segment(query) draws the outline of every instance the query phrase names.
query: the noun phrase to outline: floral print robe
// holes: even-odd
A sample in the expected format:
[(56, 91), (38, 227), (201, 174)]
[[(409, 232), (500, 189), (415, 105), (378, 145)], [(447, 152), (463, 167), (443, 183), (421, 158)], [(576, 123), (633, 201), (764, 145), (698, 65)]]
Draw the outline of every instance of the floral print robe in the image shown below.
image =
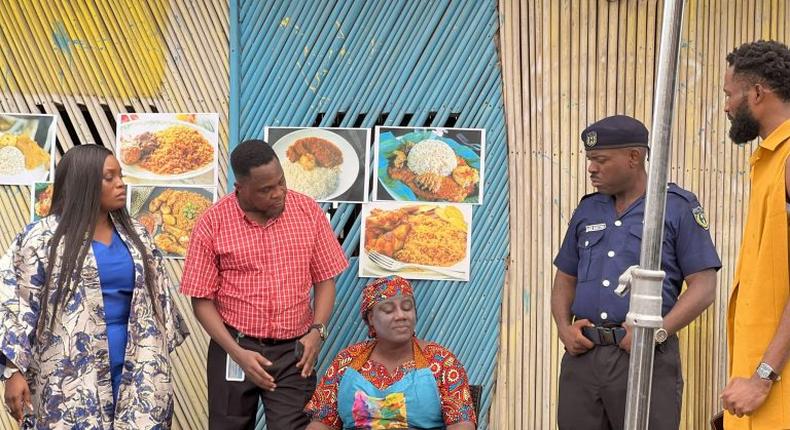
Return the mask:
[[(41, 290), (45, 282), (49, 251), (48, 245), (57, 225), (56, 217), (50, 216), (28, 226), (16, 238), (8, 251), (0, 260), (0, 373), (4, 370), (8, 359), (24, 372), (30, 388), (34, 412), (23, 428), (48, 429), (58, 428), (91, 429), (164, 429), (170, 427), (173, 411), (172, 373), (169, 354), (189, 333), (171, 298), (172, 286), (162, 263), (162, 257), (143, 227), (135, 223), (135, 229), (148, 248), (153, 250), (157, 282), (155, 287), (165, 320), (164, 326), (154, 317), (152, 300), (145, 286), (142, 257), (122, 227), (116, 223), (116, 229), (132, 255), (135, 271), (124, 363), (117, 403), (113, 403), (108, 344), (101, 287), (95, 258), (90, 247), (74, 294), (64, 307), (47, 342), (36, 342), (35, 327), (40, 316)], [(58, 271), (61, 263), (57, 260), (53, 270)]]

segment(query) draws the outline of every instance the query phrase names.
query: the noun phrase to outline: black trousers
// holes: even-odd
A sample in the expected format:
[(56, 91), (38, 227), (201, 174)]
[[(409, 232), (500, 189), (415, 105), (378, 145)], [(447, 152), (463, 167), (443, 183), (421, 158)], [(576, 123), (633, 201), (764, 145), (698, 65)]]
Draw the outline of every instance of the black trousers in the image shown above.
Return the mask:
[[(562, 360), (559, 387), (558, 425), (561, 430), (622, 430), (624, 425), (629, 361), (630, 355), (615, 345), (597, 346), (582, 355), (574, 357), (566, 353)], [(671, 336), (665, 343), (656, 347), (652, 383), (649, 423), (648, 430), (675, 430), (679, 429), (683, 387), (682, 373), (677, 336)]]
[(309, 424), (310, 420), (303, 410), (315, 390), (316, 384), (316, 373), (304, 379), (295, 365), (297, 361), (294, 352), (294, 342), (275, 344), (264, 344), (248, 338), (240, 338), (239, 343), (243, 348), (259, 352), (274, 364), (266, 369), (275, 380), (277, 386), (274, 391), (267, 391), (260, 388), (247, 378), (242, 382), (226, 382), (226, 365), (227, 353), (213, 340), (209, 343), (207, 366), (209, 412), (209, 430), (243, 430), (254, 429), (259, 400), (263, 402), (268, 430), (302, 430)]

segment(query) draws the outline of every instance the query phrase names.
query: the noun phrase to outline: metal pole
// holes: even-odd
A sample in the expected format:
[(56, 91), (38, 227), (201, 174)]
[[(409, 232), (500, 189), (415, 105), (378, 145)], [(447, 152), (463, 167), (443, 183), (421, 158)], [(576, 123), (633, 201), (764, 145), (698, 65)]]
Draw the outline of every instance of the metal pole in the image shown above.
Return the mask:
[(662, 326), (661, 302), (664, 273), (660, 272), (667, 180), (667, 168), (669, 155), (673, 107), (683, 6), (683, 0), (664, 0), (664, 8), (651, 137), (651, 158), (648, 181), (640, 262), (640, 269), (634, 275), (627, 321), (633, 326), (625, 420), (625, 430), (647, 430), (648, 424), (654, 353), (654, 331)]

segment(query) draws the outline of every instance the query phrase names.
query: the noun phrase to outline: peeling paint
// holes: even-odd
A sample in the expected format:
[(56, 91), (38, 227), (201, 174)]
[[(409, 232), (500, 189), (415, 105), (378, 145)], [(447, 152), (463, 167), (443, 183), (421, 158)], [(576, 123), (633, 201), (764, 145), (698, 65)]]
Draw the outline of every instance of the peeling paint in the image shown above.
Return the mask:
[[(6, 33), (12, 40), (6, 45), (4, 55), (0, 57), (0, 68), (8, 68), (11, 75), (39, 75), (39, 80), (17, 80), (20, 92), (28, 94), (72, 94), (120, 97), (138, 96), (149, 97), (158, 95), (164, 78), (166, 60), (164, 41), (158, 29), (161, 23), (169, 20), (170, 6), (152, 8), (146, 12), (130, 7), (127, 0), (105, 0), (101, 2), (74, 2), (70, 0), (51, 0), (45, 9), (28, 0), (3, 0), (3, 12), (0, 16), (0, 27), (26, 29), (19, 34)], [(123, 47), (116, 47), (113, 40), (123, 41)], [(31, 58), (30, 62), (14, 61), (19, 58)], [(128, 70), (136, 70), (140, 73), (126, 74)], [(31, 52), (41, 53), (31, 57)]]

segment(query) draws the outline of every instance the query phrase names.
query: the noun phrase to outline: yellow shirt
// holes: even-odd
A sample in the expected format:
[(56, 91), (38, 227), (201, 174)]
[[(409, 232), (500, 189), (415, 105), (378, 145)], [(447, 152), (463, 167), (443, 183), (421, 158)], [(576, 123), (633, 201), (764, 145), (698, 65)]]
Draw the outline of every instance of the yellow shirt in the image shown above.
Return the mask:
[[(768, 136), (751, 156), (751, 191), (748, 214), (728, 309), (728, 345), (731, 377), (749, 377), (753, 374), (776, 331), (790, 293), (790, 270), (788, 266), (788, 215), (786, 207), (785, 178), (785, 163), (790, 152), (790, 119)], [(790, 365), (780, 371), (782, 381), (774, 383), (769, 396), (760, 408), (749, 417), (738, 418), (725, 413), (725, 429), (730, 430), (775, 430), (790, 429)]]

